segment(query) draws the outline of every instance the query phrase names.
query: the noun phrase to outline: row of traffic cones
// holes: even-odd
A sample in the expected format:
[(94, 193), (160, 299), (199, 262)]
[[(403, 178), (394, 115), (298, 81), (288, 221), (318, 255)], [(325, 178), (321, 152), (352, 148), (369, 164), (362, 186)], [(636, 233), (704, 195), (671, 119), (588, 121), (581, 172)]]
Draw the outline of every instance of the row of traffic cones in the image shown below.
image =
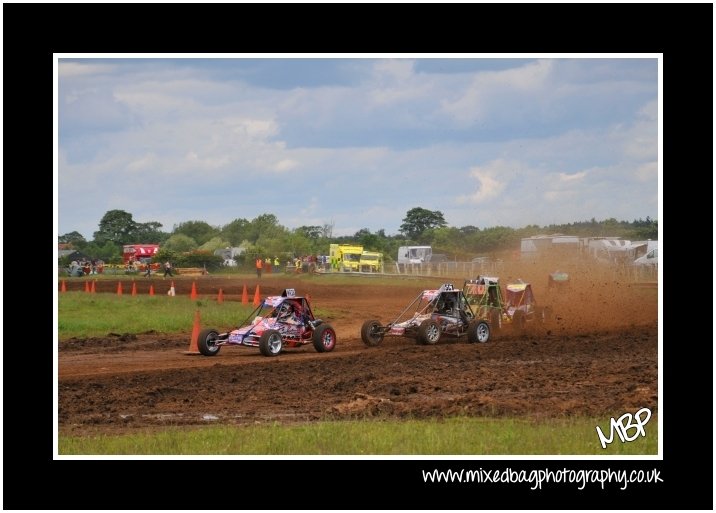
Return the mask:
[[(96, 280), (91, 282), (85, 281), (85, 286), (84, 291), (87, 293), (96, 293)], [(260, 296), (260, 286), (257, 284), (253, 300), (253, 305), (257, 306), (261, 303)], [(193, 281), (190, 296), (191, 300), (196, 300), (198, 297), (196, 282)], [(242, 295), (242, 304), (248, 304), (248, 290), (244, 283)], [(167, 295), (172, 296), (176, 296), (175, 286), (173, 280), (169, 289)], [(122, 282), (118, 282), (116, 295), (123, 295), (123, 289)], [(133, 279), (132, 284), (131, 295), (136, 297), (137, 293), (136, 284)], [(219, 289), (217, 298), (217, 302), (223, 303), (223, 290)], [(60, 292), (63, 293), (67, 292), (65, 280), (62, 280)], [(155, 296), (154, 285), (150, 283), (149, 296)]]

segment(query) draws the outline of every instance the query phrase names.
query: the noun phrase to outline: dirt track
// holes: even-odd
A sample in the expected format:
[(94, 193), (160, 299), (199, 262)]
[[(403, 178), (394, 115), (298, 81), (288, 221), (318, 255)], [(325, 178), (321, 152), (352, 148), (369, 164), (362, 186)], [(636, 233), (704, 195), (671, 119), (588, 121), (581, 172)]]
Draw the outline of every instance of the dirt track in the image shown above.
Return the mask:
[[(261, 282), (262, 295), (277, 294), (284, 286), (297, 286), (299, 293), (311, 295), (313, 302), (337, 314), (328, 320), (336, 329), (339, 341), (333, 353), (319, 354), (309, 345), (267, 359), (256, 348), (226, 347), (215, 357), (185, 356), (189, 334), (148, 333), (135, 336), (108, 336), (102, 339), (62, 340), (59, 349), (59, 425), (61, 434), (129, 431), (167, 425), (206, 425), (210, 423), (245, 423), (381, 416), (418, 417), (458, 414), (551, 417), (570, 415), (615, 415), (645, 407), (657, 412), (657, 290), (582, 277), (565, 297), (550, 295), (535, 282), (536, 299), (553, 306), (559, 318), (550, 331), (534, 329), (522, 336), (504, 334), (483, 345), (445, 339), (436, 346), (422, 346), (409, 339), (386, 338), (379, 347), (366, 348), (359, 338), (361, 321), (375, 317), (387, 323), (416, 295), (420, 287), (408, 282), (403, 286), (387, 287), (359, 278), (350, 286), (331, 284), (330, 276), (297, 283), (288, 277)], [(222, 288), (228, 301), (239, 300), (236, 278), (196, 277), (201, 294), (212, 295)], [(177, 294), (188, 294), (193, 279), (176, 279)], [(99, 282), (98, 292), (115, 292), (116, 282)], [(154, 280), (158, 293), (164, 293), (165, 281)], [(70, 290), (79, 289), (85, 282), (72, 282)], [(255, 280), (245, 281), (253, 291)], [(148, 282), (136, 282), (148, 290)]]

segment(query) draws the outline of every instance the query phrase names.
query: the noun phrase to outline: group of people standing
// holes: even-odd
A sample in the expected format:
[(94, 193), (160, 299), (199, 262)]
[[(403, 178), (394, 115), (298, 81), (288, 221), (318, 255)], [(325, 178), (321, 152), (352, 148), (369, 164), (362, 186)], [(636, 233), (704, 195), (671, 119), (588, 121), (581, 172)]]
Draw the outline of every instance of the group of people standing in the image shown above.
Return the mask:
[(255, 260), (255, 265), (257, 277), (260, 278), (263, 271), (271, 273), (274, 268), (277, 269), (281, 266), (280, 261), (278, 257), (274, 257), (273, 262), (270, 257), (266, 257), (265, 259), (261, 259), (260, 257)]

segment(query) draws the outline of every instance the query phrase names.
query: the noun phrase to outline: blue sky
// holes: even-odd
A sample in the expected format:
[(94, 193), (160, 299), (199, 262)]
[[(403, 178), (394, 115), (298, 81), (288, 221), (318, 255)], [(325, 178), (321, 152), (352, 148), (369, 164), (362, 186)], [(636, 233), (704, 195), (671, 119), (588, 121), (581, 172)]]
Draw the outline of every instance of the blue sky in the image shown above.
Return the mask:
[(442, 212), (450, 226), (474, 225), (479, 227), (541, 225), (612, 217), (625, 220), (659, 216), (658, 163), (658, 59), (654, 55), (624, 58), (409, 58), (241, 58), (85, 58), (58, 56), (58, 233), (77, 231), (90, 240), (105, 212), (117, 208), (131, 213), (137, 222), (160, 221), (167, 232), (177, 223), (198, 219), (220, 227), (239, 217), (249, 219), (270, 212), (286, 227), (332, 223), (334, 235), (350, 235), (362, 228), (396, 234), (406, 212), (415, 206)]

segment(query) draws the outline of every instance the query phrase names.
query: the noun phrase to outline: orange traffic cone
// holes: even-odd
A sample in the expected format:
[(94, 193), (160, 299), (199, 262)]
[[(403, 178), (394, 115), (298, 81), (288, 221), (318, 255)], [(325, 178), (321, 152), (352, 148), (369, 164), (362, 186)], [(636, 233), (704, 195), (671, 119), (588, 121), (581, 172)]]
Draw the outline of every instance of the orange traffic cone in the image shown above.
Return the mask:
[(244, 284), (243, 288), (242, 299), (242, 304), (246, 305), (247, 303), (248, 305), (248, 293), (246, 285)]
[(93, 280), (90, 291), (92, 294), (96, 293), (96, 280)]
[(194, 281), (192, 284), (191, 294), (190, 296), (191, 300), (193, 300), (197, 299), (197, 293), (196, 284)]
[(154, 296), (155, 294), (155, 292), (153, 284), (150, 284), (149, 293), (150, 296)]
[(133, 279), (132, 284), (131, 295), (134, 296), (138, 295), (137, 294), (136, 282)]
[(197, 309), (195, 314), (194, 321), (190, 343), (188, 350), (183, 352), (183, 354), (190, 355), (197, 355), (201, 354), (198, 348), (198, 341), (200, 330), (200, 311)]
[(85, 281), (85, 285), (84, 290), (86, 293), (90, 293), (89, 282)]
[(259, 293), (260, 288), (258, 284), (254, 295), (253, 304), (255, 306), (259, 306), (261, 302), (260, 299), (260, 291)]
[(117, 295), (122, 295), (123, 293), (122, 287), (122, 283), (120, 282), (118, 282), (117, 291)]
[(63, 281), (62, 279), (61, 284), (60, 292), (63, 293), (67, 292), (66, 283), (64, 279)]
[(219, 304), (223, 303), (223, 290), (220, 288), (218, 292), (217, 301)]
[(167, 295), (172, 296), (176, 296), (174, 283), (172, 280), (171, 285), (169, 291), (168, 290)]

